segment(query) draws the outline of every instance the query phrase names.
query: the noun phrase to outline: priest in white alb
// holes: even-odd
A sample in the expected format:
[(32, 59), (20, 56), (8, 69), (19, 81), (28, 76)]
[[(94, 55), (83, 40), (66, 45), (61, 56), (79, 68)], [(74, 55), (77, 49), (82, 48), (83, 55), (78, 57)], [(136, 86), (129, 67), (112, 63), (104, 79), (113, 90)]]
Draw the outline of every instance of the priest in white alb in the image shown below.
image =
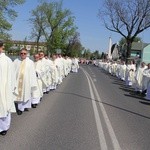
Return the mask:
[(16, 112), (15, 106), (14, 104), (13, 95), (15, 84), (15, 79), (13, 75), (14, 71), (13, 68), (13, 64), (10, 58), (7, 57), (3, 52), (3, 43), (4, 42), (0, 41), (0, 134), (2, 135), (6, 135), (7, 131), (10, 127), (11, 119), (11, 113)]
[(49, 88), (50, 84), (49, 86), (49, 75), (50, 69), (48, 61), (45, 59), (45, 55), (43, 51), (40, 51), (39, 54), (39, 60), (40, 58), (39, 62), (40, 61), (42, 66), (41, 71), (41, 77), (43, 82), (42, 86), (43, 84), (43, 92), (44, 94), (48, 94), (50, 89)]
[(79, 66), (78, 59), (74, 57), (73, 59), (72, 57), (72, 72), (73, 72), (77, 73), (79, 68)]
[(135, 81), (133, 85), (133, 87), (134, 87), (136, 92), (139, 93), (141, 93), (143, 88), (143, 72), (147, 67), (145, 63), (143, 61), (135, 73)]
[(36, 74), (37, 84), (37, 89), (33, 91), (32, 92), (32, 98), (31, 102), (32, 104), (32, 108), (36, 108), (38, 104), (39, 104), (41, 99), (42, 99), (43, 94), (42, 85), (42, 81), (40, 73), (41, 65), (39, 64), (41, 64), (39, 60), (39, 54), (35, 54), (34, 57), (34, 62)]
[(130, 61), (126, 68), (126, 75), (125, 79), (126, 85), (131, 86), (132, 86), (135, 79), (135, 76), (136, 66), (133, 61)]
[(17, 88), (15, 89), (15, 93), (19, 95), (17, 97), (16, 95), (15, 102), (16, 102), (18, 107), (17, 108), (17, 114), (20, 115), (21, 115), (23, 111), (28, 111), (28, 108), (31, 108), (31, 104), (32, 92), (37, 89), (37, 84), (35, 68), (34, 63), (32, 60), (27, 57), (27, 55), (28, 51), (24, 48), (20, 50), (20, 59), (16, 59), (14, 62), (15, 72), (15, 76), (17, 80)]
[(150, 62), (147, 66), (147, 70), (146, 68), (143, 72), (143, 91), (142, 91), (144, 95), (146, 92), (146, 97), (144, 97), (148, 100), (150, 100)]

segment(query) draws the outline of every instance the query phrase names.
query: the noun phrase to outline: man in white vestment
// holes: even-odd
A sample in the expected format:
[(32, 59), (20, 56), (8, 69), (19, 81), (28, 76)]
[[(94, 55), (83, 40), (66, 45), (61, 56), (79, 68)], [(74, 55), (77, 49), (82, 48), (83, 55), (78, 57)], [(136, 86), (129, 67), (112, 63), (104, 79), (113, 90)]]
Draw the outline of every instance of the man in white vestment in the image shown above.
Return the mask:
[(20, 52), (20, 58), (22, 59), (18, 59), (14, 60), (15, 74), (15, 75), (17, 82), (17, 88), (15, 89), (15, 93), (19, 95), (17, 97), (16, 95), (15, 101), (18, 107), (17, 108), (17, 114), (20, 115), (21, 115), (23, 111), (28, 111), (28, 108), (31, 108), (31, 103), (32, 93), (35, 89), (36, 91), (37, 85), (36, 74), (35, 69), (34, 62), (27, 57), (27, 51), (24, 47)]
[(143, 89), (142, 94), (145, 94), (146, 92), (146, 97), (144, 97), (148, 100), (150, 100), (150, 63), (146, 66), (148, 66), (147, 69), (146, 68), (143, 72)]
[(13, 64), (10, 58), (7, 57), (3, 52), (3, 43), (4, 42), (0, 41), (0, 83), (1, 81), (0, 86), (0, 134), (2, 135), (6, 135), (7, 131), (10, 127), (11, 119), (11, 113), (16, 112), (15, 106), (14, 104), (13, 95), (15, 84), (15, 79), (13, 75), (14, 71), (13, 68)]
[(42, 86), (43, 84), (43, 92), (44, 94), (48, 94), (50, 89), (49, 88), (50, 84), (49, 86), (49, 80), (50, 82), (49, 77), (50, 73), (50, 69), (48, 61), (45, 59), (45, 55), (43, 51), (40, 51), (39, 54), (40, 60), (38, 61), (41, 61), (42, 68), (41, 71), (42, 74), (41, 75), (43, 83)]
[(114, 62), (112, 64), (112, 69), (111, 73), (114, 77), (116, 75), (117, 65), (117, 64), (118, 63)]
[(135, 73), (135, 81), (133, 85), (133, 87), (134, 87), (136, 92), (139, 93), (141, 93), (143, 88), (143, 72), (147, 67), (145, 63), (143, 62), (142, 62), (140, 67), (139, 65), (139, 67)]
[(70, 73), (71, 69), (71, 65), (72, 63), (71, 59), (67, 56), (65, 57), (66, 69), (66, 76)]
[(125, 82), (126, 80), (126, 85), (132, 86), (133, 83), (135, 79), (135, 76), (136, 66), (133, 61), (130, 61), (126, 68), (126, 77)]
[(55, 90), (56, 89), (59, 82), (59, 74), (58, 70), (57, 61), (56, 62), (57, 59), (55, 54), (52, 55), (53, 68), (54, 70), (53, 69), (52, 80), (53, 80), (52, 83), (53, 90)]
[(64, 71), (63, 70), (63, 63), (61, 57), (61, 55), (56, 55), (55, 64), (57, 68), (58, 72), (58, 84), (61, 84), (62, 83)]
[(54, 80), (55, 76), (54, 73), (55, 75), (55, 69), (56, 69), (54, 65), (53, 60), (51, 60), (51, 59), (47, 57), (47, 60), (46, 58), (49, 68), (49, 86), (50, 84), (49, 89), (52, 90), (56, 89), (55, 82), (54, 84), (55, 78)]
[(125, 61), (122, 61), (121, 63), (120, 72), (120, 76), (121, 80), (125, 81), (126, 70), (126, 66)]
[(121, 70), (121, 62), (117, 62), (116, 71), (116, 77), (120, 79), (121, 79), (120, 68)]
[(61, 70), (61, 72), (62, 80), (65, 76), (66, 68), (65, 64), (65, 60), (63, 56), (60, 54), (58, 54), (58, 56), (60, 60), (61, 66), (62, 64)]
[(68, 71), (70, 74), (71, 70), (72, 61), (70, 57), (67, 58), (68, 62)]
[(36, 108), (36, 107), (40, 102), (41, 99), (43, 95), (42, 86), (42, 80), (40, 75), (41, 65), (40, 61), (39, 60), (39, 54), (35, 54), (34, 57), (34, 62), (36, 74), (37, 80), (37, 86), (38, 84), (36, 91), (35, 89), (32, 93), (32, 108)]
[(73, 59), (72, 57), (72, 72), (73, 72), (77, 73), (79, 68), (79, 66), (78, 59), (74, 57)]

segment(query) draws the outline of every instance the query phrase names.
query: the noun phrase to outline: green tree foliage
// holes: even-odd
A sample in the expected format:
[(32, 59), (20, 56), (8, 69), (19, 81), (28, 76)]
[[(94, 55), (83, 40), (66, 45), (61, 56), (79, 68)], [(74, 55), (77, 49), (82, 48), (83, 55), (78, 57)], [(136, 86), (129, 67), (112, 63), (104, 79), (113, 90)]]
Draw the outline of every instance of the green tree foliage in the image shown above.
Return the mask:
[(33, 25), (33, 31), (32, 36), (36, 38), (36, 41), (39, 41), (41, 38), (46, 41), (48, 51), (52, 54), (56, 52), (54, 51), (57, 49), (62, 49), (63, 53), (65, 51), (67, 47), (67, 43), (68, 43), (70, 38), (76, 33), (76, 27), (74, 24), (74, 19), (75, 19), (70, 11), (70, 10), (62, 8), (62, 3), (61, 1), (59, 2), (42, 2), (36, 9), (32, 11), (32, 17), (30, 20)]
[(150, 1), (148, 0), (124, 0), (126, 1), (118, 0), (104, 0), (104, 4), (102, 8), (101, 8), (99, 12), (99, 16), (102, 21), (107, 29), (113, 32), (119, 33), (121, 35), (126, 39), (127, 47), (127, 51), (126, 55), (128, 59), (129, 58), (131, 53), (131, 45), (135, 38), (142, 32), (150, 27)]
[(9, 36), (10, 35), (6, 32), (10, 30), (12, 26), (11, 21), (15, 19), (16, 16), (17, 18), (17, 13), (14, 9), (14, 7), (18, 5), (23, 4), (24, 0), (1, 0), (0, 3), (0, 39), (7, 39)]
[[(126, 39), (123, 37), (122, 37), (119, 42), (119, 46), (124, 46), (122, 45), (126, 44)], [(140, 42), (138, 41), (142, 42), (142, 39), (139, 37), (135, 37), (133, 41), (134, 42)]]
[(91, 58), (91, 54), (92, 54), (90, 50), (89, 49), (85, 49), (87, 50), (84, 50), (83, 56), (84, 58), (89, 59)]
[(68, 56), (75, 57), (81, 57), (82, 56), (82, 52), (84, 48), (82, 46), (80, 42), (79, 35), (80, 37), (79, 33), (76, 32), (73, 36), (69, 38), (69, 41), (66, 46), (65, 53), (64, 54)]
[(10, 49), (13, 45), (12, 40), (11, 42), (8, 38), (6, 41), (5, 39), (5, 45), (4, 50), (5, 48), (5, 53), (11, 54), (12, 52), (12, 50)]
[(37, 53), (39, 48), (39, 43), (42, 38), (43, 37), (44, 37), (43, 33), (43, 29), (44, 31), (46, 27), (44, 26), (45, 18), (46, 20), (45, 15), (43, 9), (44, 8), (40, 6), (36, 6), (38, 7), (34, 10), (32, 10), (32, 16), (29, 20), (30, 24), (32, 24), (33, 28), (32, 26), (31, 36), (32, 37), (30, 38), (35, 40), (37, 45), (37, 51), (36, 49)]
[(101, 55), (100, 55), (98, 50), (94, 51), (91, 55), (91, 59), (93, 60), (96, 59), (100, 59)]

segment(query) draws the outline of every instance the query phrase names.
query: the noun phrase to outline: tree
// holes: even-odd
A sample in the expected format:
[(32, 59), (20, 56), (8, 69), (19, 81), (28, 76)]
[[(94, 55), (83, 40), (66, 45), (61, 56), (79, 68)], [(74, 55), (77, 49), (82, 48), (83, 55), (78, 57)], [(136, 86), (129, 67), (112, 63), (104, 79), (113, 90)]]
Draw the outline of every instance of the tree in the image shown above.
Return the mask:
[(98, 50), (95, 50), (91, 55), (91, 59), (100, 59), (100, 55)]
[[(119, 42), (119, 46), (124, 46), (122, 45), (126, 44), (126, 39), (123, 37), (122, 37)], [(134, 42), (140, 42), (138, 41), (142, 42), (142, 39), (139, 37), (135, 37), (133, 41)]]
[(7, 31), (11, 30), (12, 25), (10, 21), (14, 20), (17, 16), (17, 13), (13, 8), (18, 5), (23, 4), (24, 0), (4, 0), (0, 1), (0, 39), (8, 39), (9, 35), (10, 36), (7, 32)]
[(128, 59), (130, 57), (131, 49), (131, 45), (135, 38), (142, 32), (150, 27), (150, 1), (148, 0), (128, 0), (124, 1), (120, 0), (105, 0), (103, 8), (99, 11), (99, 16), (102, 20), (104, 24), (107, 29), (113, 32), (119, 33), (121, 35), (126, 39), (127, 47), (127, 51), (126, 55)]
[(44, 14), (44, 12), (43, 12), (41, 7), (38, 6), (35, 10), (32, 10), (31, 15), (32, 13), (32, 18), (29, 19), (30, 24), (31, 24), (33, 25), (31, 33), (31, 39), (35, 39), (37, 47), (36, 45), (36, 52), (38, 53), (40, 39), (42, 38), (43, 34), (43, 32), (42, 32), (44, 28), (43, 23), (45, 19)]
[(76, 30), (76, 26), (74, 24), (74, 18), (71, 13), (70, 10), (66, 9), (62, 9), (62, 3), (61, 1), (59, 2), (52, 2), (50, 3), (46, 2), (42, 2), (34, 11), (33, 9), (32, 18), (33, 27), (35, 31), (34, 33), (36, 33), (35, 37), (37, 37), (37, 41), (41, 37), (43, 36), (46, 42), (48, 51), (52, 54), (56, 52), (55, 51), (56, 49), (60, 49), (64, 50), (66, 48), (66, 44), (71, 36), (75, 34)]
[(6, 39), (5, 42), (5, 53), (9, 53), (7, 54), (12, 53), (12, 50), (10, 49), (13, 45), (12, 41), (11, 41), (8, 39)]
[(83, 57), (87, 59), (90, 59), (91, 57), (91, 51), (88, 49), (86, 49), (83, 54)]
[(81, 35), (77, 32), (73, 35), (71, 36), (73, 37), (70, 37), (67, 43), (66, 48), (65, 55), (73, 57), (76, 56), (77, 57), (81, 57), (83, 49), (82, 45), (81, 45), (79, 37)]

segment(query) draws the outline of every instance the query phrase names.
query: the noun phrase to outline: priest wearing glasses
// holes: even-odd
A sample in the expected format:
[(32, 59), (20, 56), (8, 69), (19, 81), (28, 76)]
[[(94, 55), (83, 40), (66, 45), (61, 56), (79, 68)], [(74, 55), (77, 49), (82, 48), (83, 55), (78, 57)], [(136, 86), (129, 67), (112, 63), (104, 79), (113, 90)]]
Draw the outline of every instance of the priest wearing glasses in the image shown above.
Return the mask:
[(16, 86), (15, 93), (17, 96), (15, 97), (15, 101), (17, 108), (17, 114), (20, 115), (21, 115), (23, 111), (28, 111), (29, 108), (31, 108), (31, 99), (33, 98), (32, 95), (33, 91), (37, 89), (36, 73), (35, 70), (34, 62), (30, 59), (27, 56), (28, 52), (27, 49), (23, 48), (22, 48), (20, 52), (20, 58), (19, 58), (15, 60), (14, 59), (15, 76), (17, 81), (16, 82)]

